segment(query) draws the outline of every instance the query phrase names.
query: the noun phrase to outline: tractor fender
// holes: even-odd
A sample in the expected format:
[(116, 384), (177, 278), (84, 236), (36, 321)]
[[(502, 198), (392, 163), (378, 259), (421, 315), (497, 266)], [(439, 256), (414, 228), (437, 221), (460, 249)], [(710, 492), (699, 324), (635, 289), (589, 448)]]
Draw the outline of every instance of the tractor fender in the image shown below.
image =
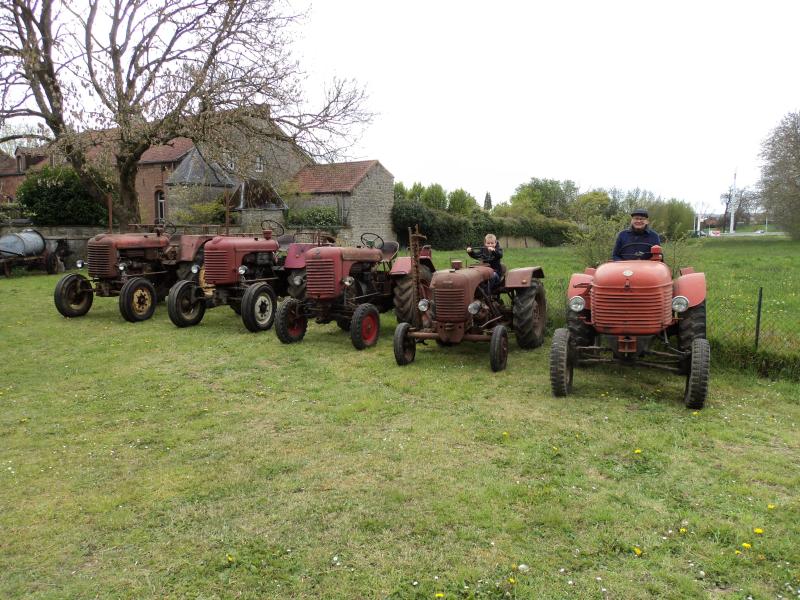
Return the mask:
[(692, 307), (702, 303), (706, 298), (706, 279), (704, 273), (691, 273), (680, 276), (675, 280), (673, 288), (673, 296), (685, 296), (689, 301), (689, 306)]
[(526, 288), (531, 287), (534, 280), (544, 278), (544, 273), (541, 267), (538, 266), (534, 267), (526, 267), (511, 269), (505, 275), (505, 288)]
[[(393, 264), (390, 272), (391, 276), (403, 276), (411, 273), (412, 269), (412, 258), (406, 256), (397, 258)], [(430, 258), (425, 256), (420, 256), (420, 264), (428, 267), (432, 273), (436, 270)]]
[(589, 292), (594, 279), (594, 268), (590, 274), (588, 269), (583, 273), (576, 273), (571, 276), (566, 293), (568, 302), (574, 297), (579, 296), (583, 297), (585, 301), (585, 309), (591, 309), (591, 295)]

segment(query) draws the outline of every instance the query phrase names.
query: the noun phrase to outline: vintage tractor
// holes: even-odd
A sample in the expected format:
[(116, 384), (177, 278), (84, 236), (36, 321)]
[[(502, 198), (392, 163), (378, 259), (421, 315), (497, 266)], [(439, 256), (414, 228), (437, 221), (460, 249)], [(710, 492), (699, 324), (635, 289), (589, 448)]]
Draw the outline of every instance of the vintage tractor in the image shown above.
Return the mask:
[[(519, 346), (524, 349), (538, 348), (543, 342), (546, 320), (546, 301), (544, 288), (540, 280), (544, 277), (543, 269), (539, 266), (518, 268), (505, 272), (499, 283), (489, 287), (494, 270), (486, 264), (474, 264), (464, 268), (461, 260), (453, 260), (450, 269), (434, 272), (430, 287), (431, 298), (420, 298), (417, 306), (419, 317), (416, 324), (400, 323), (394, 333), (394, 353), (397, 364), (402, 366), (411, 363), (415, 357), (417, 344), (434, 339), (439, 346), (450, 346), (464, 341), (489, 342), (490, 367), (494, 372), (504, 370), (507, 364), (509, 331), (514, 331)], [(508, 304), (503, 300), (502, 294), (508, 298)]]
[[(136, 226), (146, 231), (123, 233), (106, 233), (95, 236), (88, 243), (88, 271), (91, 279), (76, 273), (67, 274), (56, 285), (54, 299), (57, 310), (65, 317), (79, 317), (85, 315), (91, 308), (94, 296), (108, 297), (119, 296), (119, 311), (127, 321), (134, 322), (147, 320), (153, 315), (158, 301), (166, 298), (168, 291), (175, 282), (182, 279), (197, 278), (203, 263), (203, 245), (213, 238), (214, 234), (178, 234), (175, 226), (169, 223), (161, 223), (153, 226), (145, 225)], [(84, 267), (83, 261), (78, 261), (78, 268)]]
[(553, 337), (550, 359), (550, 376), (552, 391), (555, 396), (565, 396), (571, 391), (574, 366), (610, 362), (651, 366), (687, 376), (683, 403), (690, 408), (702, 408), (707, 397), (710, 360), (710, 345), (706, 339), (706, 276), (688, 267), (680, 270), (680, 276), (673, 280), (670, 268), (664, 263), (661, 246), (655, 245), (649, 250), (650, 260), (626, 260), (606, 263), (596, 268), (587, 268), (584, 273), (572, 275), (567, 292), (567, 327), (556, 330)]
[(398, 320), (412, 318), (414, 298), (420, 288), (427, 288), (434, 268), (429, 245), (419, 251), (414, 265), (410, 257), (395, 258), (400, 245), (395, 241), (385, 242), (378, 234), (364, 233), (360, 238), (362, 247), (319, 247), (308, 250), (305, 255), (307, 280), (304, 298), (286, 298), (278, 308), (275, 327), (278, 338), (284, 343), (300, 342), (305, 335), (308, 319), (313, 318), (320, 324), (335, 321), (340, 328), (349, 332), (354, 347), (360, 350), (375, 345), (378, 341), (380, 326), (380, 314), (395, 307)]
[[(253, 332), (268, 330), (273, 324), (278, 296), (302, 297), (305, 286), (305, 251), (312, 247), (334, 242), (332, 237), (315, 234), (310, 242), (297, 242), (295, 236), (284, 236), (284, 227), (276, 221), (266, 220), (261, 223), (263, 235), (219, 236), (207, 243), (204, 250), (205, 265), (199, 281), (185, 280), (177, 281), (170, 291), (167, 305), (170, 318), (177, 327), (195, 326), (203, 319), (206, 309), (228, 304), (240, 316), (246, 328)], [(295, 234), (302, 239), (305, 233)], [(275, 232), (279, 237), (272, 237)]]

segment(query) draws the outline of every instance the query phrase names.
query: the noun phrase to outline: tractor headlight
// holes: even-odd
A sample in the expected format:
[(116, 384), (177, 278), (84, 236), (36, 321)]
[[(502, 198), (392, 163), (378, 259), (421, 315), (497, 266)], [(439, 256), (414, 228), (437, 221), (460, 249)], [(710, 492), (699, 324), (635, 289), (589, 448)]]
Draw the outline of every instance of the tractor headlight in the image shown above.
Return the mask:
[(248, 267), (245, 265), (240, 265), (238, 269), (238, 273), (241, 275), (245, 275), (248, 271)]
[(581, 296), (575, 296), (569, 299), (568, 305), (570, 310), (574, 312), (580, 312), (584, 310), (585, 306), (585, 299)]
[(76, 263), (76, 265), (78, 269), (82, 269), (84, 267), (85, 263), (83, 260), (77, 260)]
[(468, 312), (473, 315), (477, 315), (480, 312), (481, 308), (481, 302), (476, 300), (469, 304), (467, 308)]
[(124, 272), (126, 270), (127, 266), (127, 264), (123, 262), (118, 264), (118, 268), (120, 272)]
[(355, 281), (353, 277), (351, 276), (346, 276), (342, 281), (342, 282), (344, 286), (349, 287), (353, 285)]
[(672, 308), (674, 312), (678, 313), (682, 313), (689, 309), (689, 300), (684, 296), (676, 296), (672, 301)]
[(429, 310), (430, 306), (430, 301), (427, 299), (422, 298), (418, 303), (418, 307), (419, 311), (423, 312), (427, 312)]
[(196, 264), (193, 264), (190, 270), (194, 274), (196, 274), (200, 272), (200, 266)]
[(303, 276), (301, 275), (295, 275), (292, 279), (292, 281), (293, 285), (298, 286), (302, 285), (303, 281)]

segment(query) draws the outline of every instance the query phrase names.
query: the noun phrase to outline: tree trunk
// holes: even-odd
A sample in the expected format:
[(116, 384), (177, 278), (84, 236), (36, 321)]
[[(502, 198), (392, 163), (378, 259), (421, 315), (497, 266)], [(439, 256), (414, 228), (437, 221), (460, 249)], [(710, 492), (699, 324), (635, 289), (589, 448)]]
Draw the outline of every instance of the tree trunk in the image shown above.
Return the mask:
[(128, 158), (118, 157), (117, 162), (117, 167), (119, 175), (120, 213), (116, 220), (122, 225), (129, 223), (140, 223), (141, 219), (138, 194), (136, 188), (136, 177), (138, 169), (137, 160)]

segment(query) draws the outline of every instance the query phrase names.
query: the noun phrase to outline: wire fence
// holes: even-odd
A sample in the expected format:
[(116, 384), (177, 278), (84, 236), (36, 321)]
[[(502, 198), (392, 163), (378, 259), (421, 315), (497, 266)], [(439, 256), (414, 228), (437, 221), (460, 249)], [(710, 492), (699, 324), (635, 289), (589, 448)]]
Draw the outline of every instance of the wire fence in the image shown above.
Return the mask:
[[(725, 294), (709, 294), (706, 305), (707, 319), (707, 336), (711, 344), (713, 361), (718, 364), (755, 371), (760, 376), (800, 379), (800, 312), (781, 291), (763, 287), (753, 286)], [(566, 323), (566, 295), (568, 279), (544, 279), (548, 305), (548, 333)]]

